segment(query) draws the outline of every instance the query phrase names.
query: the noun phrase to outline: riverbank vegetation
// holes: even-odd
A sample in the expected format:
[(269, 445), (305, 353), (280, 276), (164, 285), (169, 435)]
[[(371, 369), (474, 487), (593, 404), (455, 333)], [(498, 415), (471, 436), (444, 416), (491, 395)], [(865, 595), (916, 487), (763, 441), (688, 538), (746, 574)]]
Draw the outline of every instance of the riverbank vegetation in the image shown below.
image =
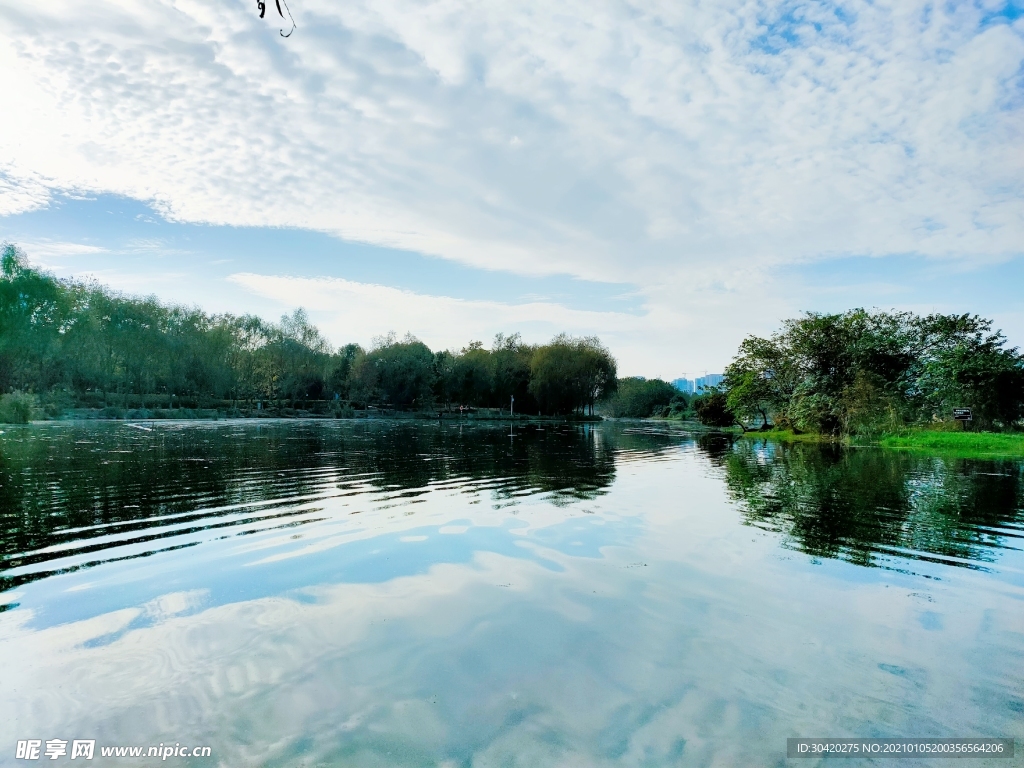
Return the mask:
[(1024, 432), (965, 431), (953, 425), (940, 424), (904, 429), (896, 433), (883, 434), (872, 439), (856, 435), (842, 436), (777, 429), (746, 431), (740, 436), (749, 440), (765, 439), (783, 443), (832, 443), (841, 442), (854, 445), (877, 445), (887, 448), (925, 451), (963, 458), (990, 458), (1024, 456)]
[(1024, 357), (1014, 348), (1008, 348), (1001, 332), (993, 331), (991, 321), (972, 315), (917, 315), (907, 312), (873, 312), (855, 310), (840, 314), (809, 314), (786, 322), (780, 332), (768, 338), (747, 337), (726, 372), (722, 393), (731, 416), (745, 428), (772, 427), (825, 435), (878, 437), (914, 427), (952, 422), (954, 408), (971, 408), (973, 416), (970, 430), (1011, 431), (1020, 427), (1024, 411)]
[(1024, 433), (1018, 432), (1013, 433), (975, 432), (918, 429), (883, 436), (878, 443), (884, 447), (943, 453), (963, 457), (989, 457), (1024, 456)]
[[(761, 436), (781, 442), (834, 441), (943, 452), (965, 457), (1024, 456), (1024, 358), (986, 319), (971, 315), (916, 315), (911, 313), (854, 311), (830, 315), (810, 313), (785, 323), (782, 330), (769, 338), (747, 337), (726, 372), (722, 388), (714, 395), (724, 410), (716, 413), (719, 427), (730, 421), (748, 436)], [(955, 421), (953, 411), (962, 408), (971, 409), (971, 421)]]
[(471, 409), (513, 409), (518, 414), (583, 416), (616, 390), (616, 361), (598, 339), (559, 335), (546, 345), (524, 344), (518, 335), (498, 335), (489, 350), (476, 341), (457, 351), (434, 351), (412, 336), (399, 339), (393, 333), (376, 339), (369, 351), (353, 343), (335, 349), (300, 309), (276, 324), (254, 316), (212, 315), (195, 308), (164, 305), (155, 299), (127, 296), (91, 282), (57, 278), (30, 266), (16, 246), (4, 245), (0, 271), (0, 419), (15, 422), (88, 410), (94, 415), (116, 417), (134, 413), (150, 415), (350, 415), (356, 411), (412, 411), (440, 413)]
[[(335, 349), (300, 309), (275, 323), (250, 315), (210, 315), (196, 308), (165, 305), (153, 298), (128, 297), (92, 282), (57, 278), (30, 266), (18, 248), (5, 244), (0, 261), (0, 421), (11, 424), (76, 414), (112, 418), (409, 414), (477, 413), (489, 417), (509, 414), (583, 417), (597, 413), (614, 417), (696, 419), (713, 428), (737, 427), (780, 439), (872, 441), (896, 447), (1024, 453), (1016, 436), (1024, 416), (1024, 359), (987, 320), (977, 316), (855, 310), (839, 314), (810, 313), (789, 321), (771, 338), (747, 337), (725, 372), (724, 385), (691, 398), (661, 379), (616, 378), (616, 361), (598, 339), (558, 336), (546, 345), (525, 344), (518, 335), (497, 335), (488, 349), (478, 340), (459, 350), (433, 350), (414, 337), (379, 336), (368, 350), (352, 343)], [(970, 407), (974, 417), (967, 427), (952, 421), (952, 409)], [(978, 432), (1005, 434), (988, 439)]]

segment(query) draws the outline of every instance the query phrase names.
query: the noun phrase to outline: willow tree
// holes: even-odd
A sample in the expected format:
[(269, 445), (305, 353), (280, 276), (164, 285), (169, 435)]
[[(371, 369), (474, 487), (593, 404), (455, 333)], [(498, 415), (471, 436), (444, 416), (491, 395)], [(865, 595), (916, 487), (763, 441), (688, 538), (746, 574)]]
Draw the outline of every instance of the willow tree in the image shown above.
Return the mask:
[(574, 338), (563, 334), (554, 338), (551, 343), (536, 348), (531, 360), (531, 379), (529, 388), (542, 412), (554, 414), (585, 413), (588, 407), (592, 415), (594, 403), (614, 391), (616, 384), (616, 361), (596, 337)]

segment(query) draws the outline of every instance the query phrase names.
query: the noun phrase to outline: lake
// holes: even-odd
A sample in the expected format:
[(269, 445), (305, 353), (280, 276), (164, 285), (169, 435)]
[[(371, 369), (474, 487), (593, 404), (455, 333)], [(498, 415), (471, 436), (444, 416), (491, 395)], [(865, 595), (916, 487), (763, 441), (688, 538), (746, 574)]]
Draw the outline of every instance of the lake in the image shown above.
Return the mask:
[[(742, 440), (651, 422), (593, 424), (270, 420), (193, 423), (58, 423), (4, 428), (0, 444), (0, 764), (30, 764), (13, 758), (18, 740), (96, 740), (96, 764), (157, 764), (99, 756), (101, 745), (205, 745), (211, 757), (170, 757), (165, 764), (220, 766), (686, 766), (786, 765), (786, 737), (1024, 737), (1024, 463), (975, 461), (891, 451)], [(986, 761), (994, 765), (1024, 765), (1019, 740), (1016, 759)]]

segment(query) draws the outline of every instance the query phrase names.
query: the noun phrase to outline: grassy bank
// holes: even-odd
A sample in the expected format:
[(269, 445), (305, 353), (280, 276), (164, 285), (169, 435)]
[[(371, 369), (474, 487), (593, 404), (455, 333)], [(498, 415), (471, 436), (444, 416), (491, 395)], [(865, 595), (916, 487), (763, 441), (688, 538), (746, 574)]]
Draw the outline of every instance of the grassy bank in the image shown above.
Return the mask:
[(1024, 433), (965, 432), (922, 428), (897, 434), (884, 435), (876, 440), (843, 439), (812, 433), (794, 433), (788, 430), (750, 431), (736, 436), (745, 439), (768, 439), (781, 442), (823, 443), (830, 442), (842, 442), (858, 445), (877, 445), (885, 448), (913, 450), (950, 455), (965, 458), (988, 458), (1001, 457), (1024, 458)]
[(738, 432), (736, 436), (746, 439), (769, 439), (781, 442), (826, 443), (839, 442), (840, 438), (814, 433), (796, 433), (791, 430), (773, 429), (766, 431), (756, 431)]
[(884, 447), (946, 453), (968, 458), (1005, 457), (1024, 457), (1024, 433), (1011, 433), (934, 431), (922, 429), (923, 430), (896, 435), (888, 435), (881, 438), (878, 444)]

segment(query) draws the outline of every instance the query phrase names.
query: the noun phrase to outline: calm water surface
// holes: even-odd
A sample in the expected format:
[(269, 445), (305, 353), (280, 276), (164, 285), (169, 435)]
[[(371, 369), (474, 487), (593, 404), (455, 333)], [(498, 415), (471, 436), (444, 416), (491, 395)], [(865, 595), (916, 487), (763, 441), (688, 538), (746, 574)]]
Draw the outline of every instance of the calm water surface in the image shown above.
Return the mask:
[(16, 739), (96, 739), (96, 764), (149, 764), (154, 761), (102, 759), (98, 745), (210, 745), (213, 758), (169, 758), (166, 764), (218, 766), (566, 766), (783, 765), (789, 736), (1024, 736), (1024, 464), (1010, 461), (970, 461), (887, 451), (741, 442), (650, 424), (484, 426), (377, 421), (34, 425), (0, 433), (0, 762), (14, 765)]

